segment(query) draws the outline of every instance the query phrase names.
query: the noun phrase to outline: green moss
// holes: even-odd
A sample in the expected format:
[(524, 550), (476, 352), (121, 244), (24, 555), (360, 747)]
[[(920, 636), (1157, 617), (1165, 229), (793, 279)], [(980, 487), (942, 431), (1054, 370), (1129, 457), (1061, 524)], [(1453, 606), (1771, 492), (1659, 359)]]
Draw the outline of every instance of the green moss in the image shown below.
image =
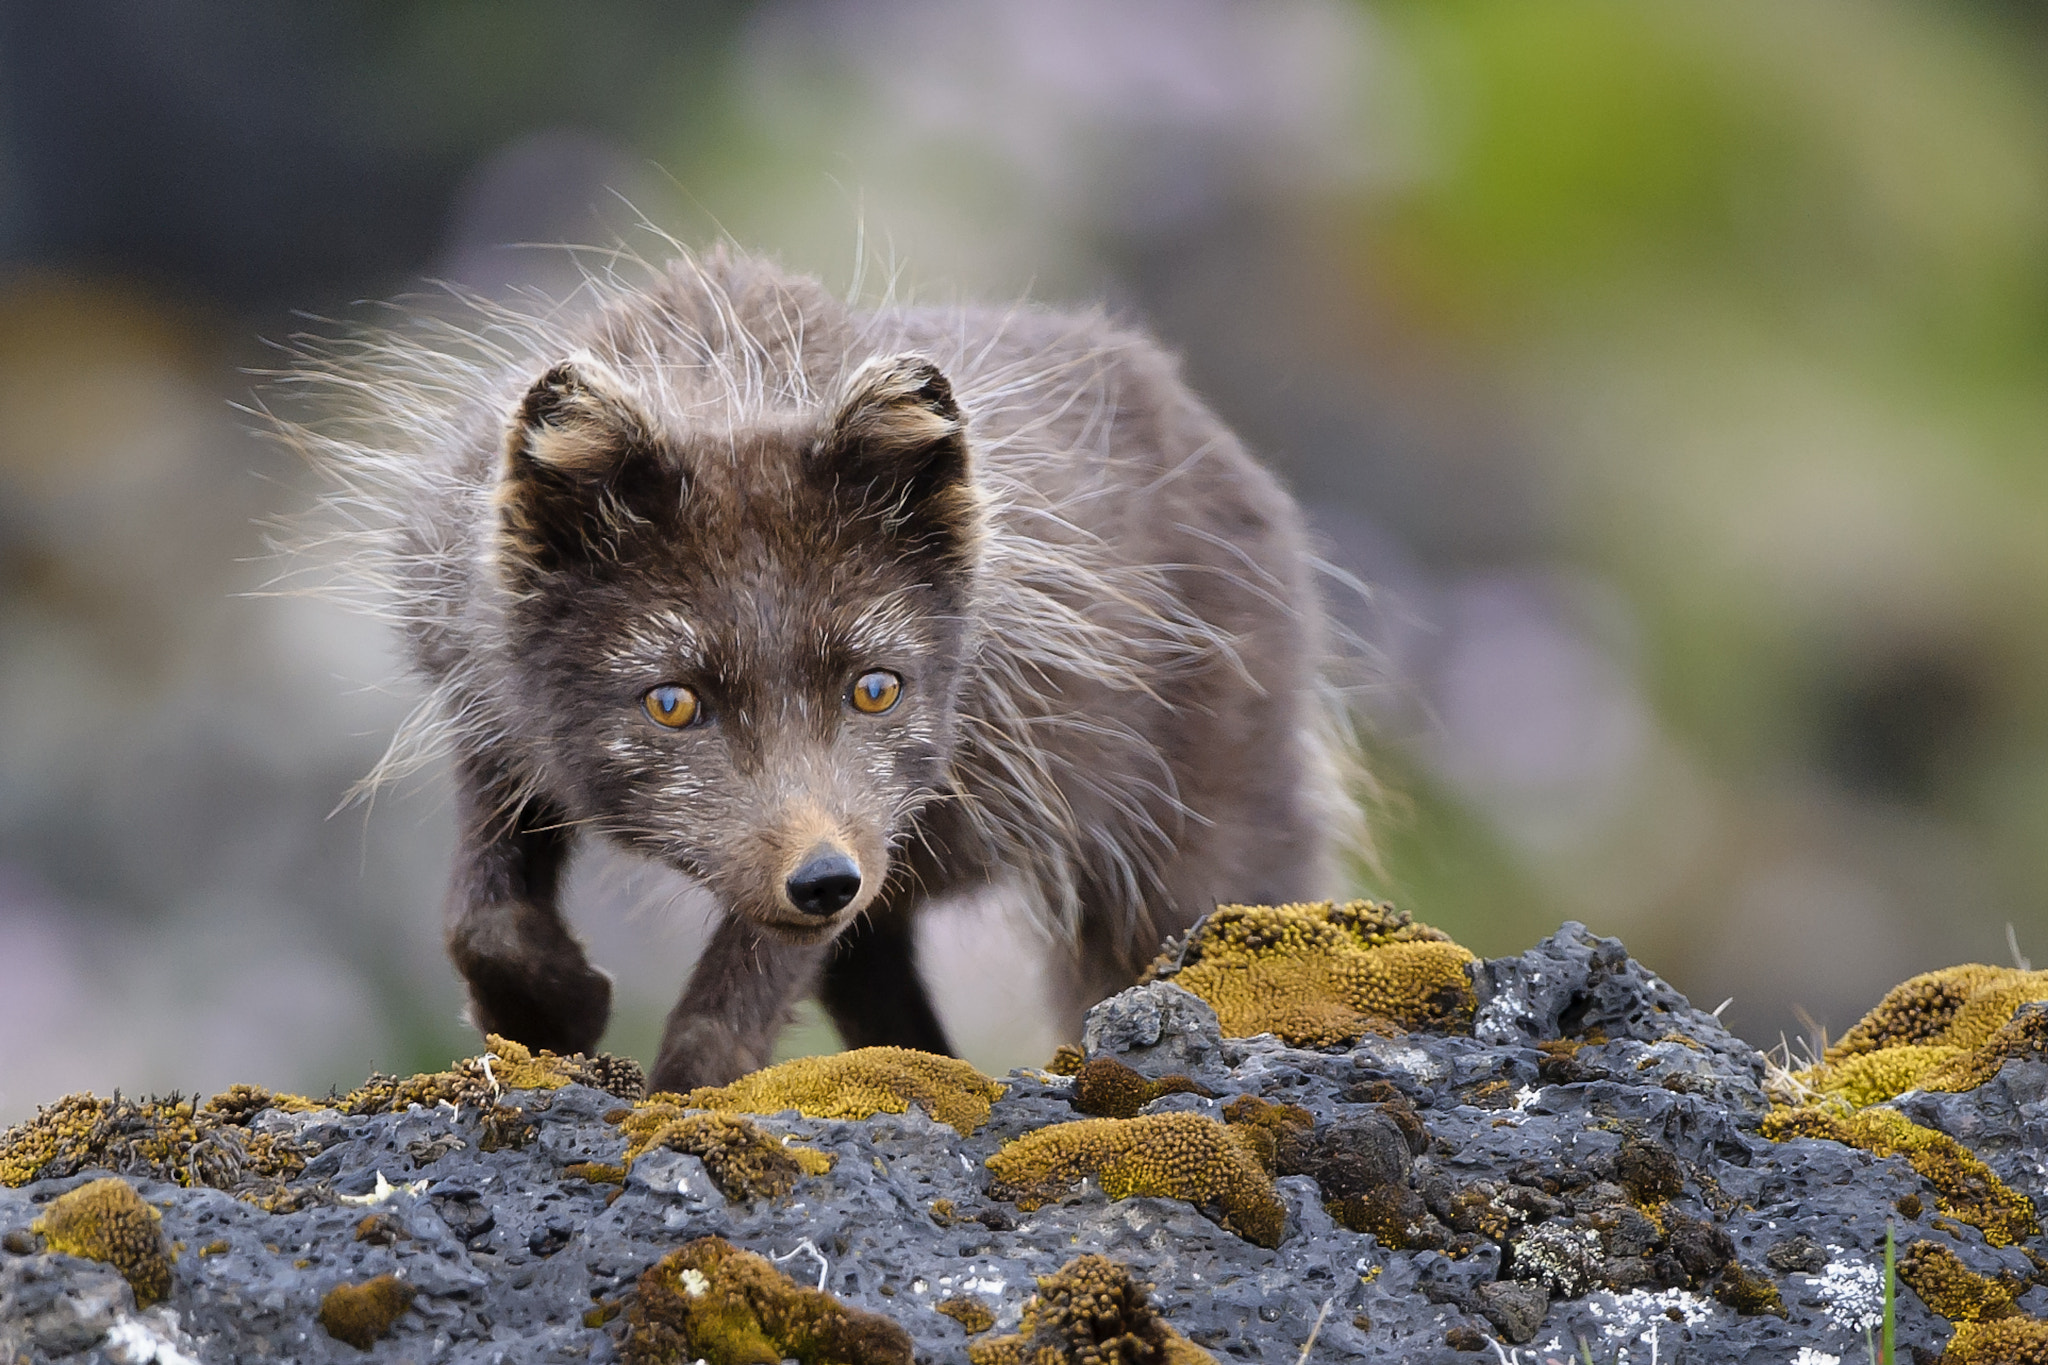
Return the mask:
[(622, 1113), (619, 1123), (629, 1140), (627, 1163), (654, 1149), (666, 1149), (700, 1157), (714, 1183), (727, 1198), (735, 1201), (787, 1194), (801, 1176), (823, 1174), (831, 1169), (832, 1157), (815, 1149), (782, 1143), (743, 1116), (716, 1112), (687, 1112), (677, 1105), (656, 1101)]
[(1825, 1107), (1777, 1110), (1765, 1118), (1759, 1131), (1776, 1141), (1798, 1136), (1833, 1140), (1880, 1156), (1901, 1155), (1934, 1187), (1940, 1212), (1978, 1228), (1993, 1246), (2006, 1246), (2041, 1232), (2030, 1201), (2001, 1182), (1991, 1169), (1953, 1138), (1915, 1123), (1894, 1109), (1876, 1108), (1848, 1111)]
[(1038, 1278), (1038, 1292), (1025, 1306), (1018, 1333), (968, 1346), (970, 1365), (1144, 1365), (1215, 1365), (1215, 1357), (1193, 1344), (1164, 1321), (1149, 1301), (1149, 1286), (1133, 1280), (1125, 1267), (1093, 1253), (1074, 1258), (1054, 1274)]
[(1084, 1063), (1075, 1074), (1072, 1102), (1077, 1110), (1092, 1116), (1126, 1118), (1135, 1117), (1144, 1106), (1167, 1094), (1191, 1093), (1207, 1097), (1214, 1093), (1184, 1075), (1170, 1075), (1156, 1079), (1148, 1078), (1113, 1058), (1103, 1057)]
[(1469, 970), (1478, 961), (1469, 951), (1391, 907), (1364, 900), (1271, 906), (1223, 905), (1197, 925), (1186, 944), (1163, 955), (1149, 968), (1147, 979), (1171, 979), (1214, 1007), (1226, 1037), (1271, 1033), (1296, 1046), (1319, 1047), (1350, 1043), (1366, 1033), (1391, 1034), (1419, 1028), (1468, 1029), (1476, 1003)]
[(620, 1350), (627, 1365), (683, 1365), (701, 1360), (709, 1365), (775, 1365), (792, 1358), (806, 1365), (912, 1365), (912, 1343), (906, 1332), (886, 1318), (848, 1307), (826, 1292), (795, 1284), (763, 1257), (735, 1248), (721, 1238), (707, 1236), (669, 1253), (641, 1276), (627, 1309), (629, 1328)]
[(115, 1267), (132, 1286), (138, 1307), (146, 1308), (166, 1297), (170, 1289), (170, 1260), (161, 1229), (161, 1215), (142, 1200), (128, 1181), (113, 1177), (90, 1181), (55, 1199), (31, 1225), (31, 1230), (41, 1235), (51, 1251), (104, 1262)]
[(982, 1125), (1005, 1088), (964, 1061), (897, 1047), (870, 1047), (828, 1056), (799, 1058), (745, 1076), (727, 1086), (699, 1088), (679, 1098), (680, 1107), (768, 1115), (792, 1109), (811, 1118), (867, 1118), (879, 1113), (903, 1113), (915, 1102), (934, 1118), (967, 1137)]
[(363, 1350), (369, 1350), (377, 1340), (386, 1335), (412, 1304), (417, 1292), (413, 1286), (390, 1273), (356, 1284), (339, 1284), (323, 1297), (318, 1320), (330, 1336)]
[(1059, 1197), (1083, 1178), (1094, 1178), (1111, 1200), (1143, 1195), (1173, 1198), (1220, 1209), (1222, 1226), (1259, 1245), (1272, 1248), (1279, 1244), (1285, 1215), (1268, 1171), (1261, 1163), (1252, 1145), (1231, 1127), (1203, 1114), (1171, 1113), (1124, 1119), (1091, 1119), (1055, 1125), (1026, 1134), (985, 1159), (995, 1178), (989, 1190), (993, 1197), (1010, 1200), (1027, 1210)]

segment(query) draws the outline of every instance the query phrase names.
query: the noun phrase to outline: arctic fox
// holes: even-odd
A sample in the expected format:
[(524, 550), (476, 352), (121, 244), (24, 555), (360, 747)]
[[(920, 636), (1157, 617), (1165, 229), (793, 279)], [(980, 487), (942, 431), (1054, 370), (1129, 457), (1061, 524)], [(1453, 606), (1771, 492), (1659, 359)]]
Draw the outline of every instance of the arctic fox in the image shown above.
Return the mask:
[(724, 1082), (764, 1064), (792, 1002), (815, 990), (849, 1046), (890, 1043), (944, 1053), (949, 1045), (912, 960), (912, 917), (934, 898), (1006, 882), (1054, 929), (1063, 1028), (1136, 975), (1161, 942), (1221, 901), (1288, 902), (1330, 893), (1336, 836), (1355, 819), (1321, 669), (1324, 629), (1297, 507), (1185, 384), (1158, 344), (1093, 312), (889, 306), (863, 311), (753, 255), (722, 250), (658, 267), (577, 318), (492, 312), (443, 343), (382, 339), (327, 375), (362, 400), (353, 434), (321, 438), (352, 516), (375, 531), (381, 579), (431, 693), (426, 727), (453, 752), (460, 828), (445, 934), (479, 1028), (557, 1052), (592, 1050), (607, 1026), (611, 989), (567, 924), (557, 892), (578, 839), (602, 838), (702, 880), (725, 912), (669, 1019), (650, 1083), (663, 1091)]

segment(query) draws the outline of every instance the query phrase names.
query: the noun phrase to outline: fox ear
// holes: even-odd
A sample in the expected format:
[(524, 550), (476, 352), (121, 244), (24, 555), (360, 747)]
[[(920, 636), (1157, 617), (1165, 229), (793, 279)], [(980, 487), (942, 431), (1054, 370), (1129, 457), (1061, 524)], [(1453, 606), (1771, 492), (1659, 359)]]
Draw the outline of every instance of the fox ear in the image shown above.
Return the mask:
[(626, 519), (636, 485), (656, 473), (651, 456), (650, 425), (619, 378), (593, 357), (578, 356), (556, 363), (531, 384), (512, 414), (496, 494), (505, 551), (516, 566), (548, 572), (612, 539)]
[(614, 467), (631, 445), (645, 442), (646, 424), (628, 397), (623, 383), (602, 363), (585, 355), (560, 361), (533, 382), (515, 411), (506, 454), (506, 477), (517, 477), (522, 463), (573, 477), (600, 477)]
[(887, 529), (950, 554), (971, 558), (978, 544), (981, 519), (980, 500), (974, 488), (965, 422), (947, 377), (928, 359), (915, 353), (872, 358), (850, 375), (819, 456), (833, 480), (880, 514)]

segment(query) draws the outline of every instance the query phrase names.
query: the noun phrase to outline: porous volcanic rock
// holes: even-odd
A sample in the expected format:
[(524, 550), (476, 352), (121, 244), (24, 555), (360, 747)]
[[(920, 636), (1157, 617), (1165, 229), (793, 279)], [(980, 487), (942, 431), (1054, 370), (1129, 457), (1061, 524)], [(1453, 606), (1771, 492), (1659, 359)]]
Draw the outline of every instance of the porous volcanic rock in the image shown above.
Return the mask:
[[(1167, 975), (1100, 1005), (1087, 1023), (1087, 1056), (1193, 1082), (1147, 1103), (1139, 1117), (1173, 1113), (1212, 1118), (1271, 1172), (1285, 1227), (1271, 1250), (1224, 1228), (1219, 1209), (1142, 1193), (1111, 1200), (1117, 1167), (1027, 1208), (992, 1196), (987, 1157), (1027, 1133), (1078, 1120), (1068, 1077), (1015, 1071), (983, 1123), (965, 1135), (917, 1107), (860, 1118), (807, 1118), (792, 1110), (747, 1118), (776, 1143), (811, 1150), (802, 1172), (752, 1195), (694, 1154), (657, 1144), (628, 1161), (627, 1099), (564, 1076), (588, 1077), (631, 1096), (616, 1065), (559, 1071), (550, 1089), (464, 1091), (366, 1114), (249, 1093), (231, 1103), (232, 1143), (273, 1154), (260, 1180), (175, 1184), (124, 1144), (115, 1171), (90, 1165), (0, 1188), (0, 1361), (611, 1361), (626, 1358), (643, 1276), (685, 1245), (711, 1236), (771, 1260), (792, 1282), (901, 1327), (920, 1362), (967, 1362), (970, 1343), (1018, 1332), (1027, 1298), (1083, 1251), (1125, 1265), (1165, 1324), (1221, 1361), (1294, 1361), (1314, 1331), (1314, 1361), (1548, 1361), (1671, 1362), (1860, 1362), (1881, 1307), (1886, 1227), (1926, 1264), (1999, 1282), (1985, 1299), (2009, 1317), (2048, 1314), (2038, 1231), (1995, 1247), (1982, 1228), (1952, 1214), (1942, 1171), (1817, 1137), (1764, 1137), (1765, 1117), (1788, 1103), (1757, 1053), (1606, 939), (1571, 924), (1524, 955), (1474, 964), (1469, 1001), (1441, 1001), (1442, 1029), (1371, 1032), (1344, 1046), (1292, 1047), (1275, 1035), (1224, 1037), (1208, 1004)], [(2048, 1064), (2015, 1056), (1973, 1091), (1900, 1095), (1892, 1107), (1973, 1151), (2006, 1186), (2040, 1203), (2048, 1144)], [(107, 1174), (124, 1176), (156, 1210), (173, 1257), (168, 1295), (145, 1310), (114, 1267), (52, 1252), (32, 1226), (59, 1196)], [(388, 1274), (414, 1290), (408, 1304), (366, 1351), (322, 1330), (326, 1296)], [(1897, 1294), (1899, 1360), (1935, 1361), (1955, 1330), (1904, 1285)], [(970, 1338), (968, 1301), (993, 1315), (993, 1327)], [(540, 1072), (464, 1064), (492, 1082)], [(1162, 1170), (1181, 1157), (1141, 1153)], [(686, 1275), (667, 1292), (702, 1292)]]

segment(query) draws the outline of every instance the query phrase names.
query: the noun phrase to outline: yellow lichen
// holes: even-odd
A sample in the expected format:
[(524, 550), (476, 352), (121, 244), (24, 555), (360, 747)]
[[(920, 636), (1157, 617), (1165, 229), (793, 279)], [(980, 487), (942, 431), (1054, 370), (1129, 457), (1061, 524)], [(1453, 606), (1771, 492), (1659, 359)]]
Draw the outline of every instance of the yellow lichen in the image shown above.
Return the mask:
[(907, 1333), (888, 1319), (846, 1306), (828, 1293), (792, 1282), (763, 1257), (735, 1248), (719, 1237), (705, 1237), (673, 1251), (641, 1275), (627, 1310), (629, 1328), (620, 1350), (627, 1365), (681, 1365), (702, 1360), (710, 1365), (771, 1365), (792, 1358), (806, 1365), (912, 1365), (912, 1342)]
[(2019, 1055), (2039, 1055), (2048, 1043), (2048, 1013), (2033, 1011), (2015, 1016), (2021, 1005), (2048, 999), (2048, 972), (1970, 964), (1919, 975), (1893, 988), (1870, 1013), (1824, 1053), (1820, 1063), (1797, 1074), (1797, 1080), (1811, 1090), (1861, 1108), (1915, 1088), (1953, 1092), (1971, 1089), (1995, 1076), (2005, 1061)]
[(132, 1286), (138, 1307), (146, 1308), (164, 1298), (170, 1290), (170, 1260), (161, 1229), (161, 1215), (148, 1205), (125, 1180), (112, 1177), (91, 1181), (55, 1199), (31, 1225), (31, 1230), (41, 1235), (50, 1251), (101, 1261), (114, 1266)]
[(2048, 1365), (2048, 1321), (2029, 1317), (2012, 1317), (1991, 1321), (1958, 1324), (1940, 1360), (1946, 1365)]
[(806, 1117), (858, 1119), (881, 1113), (903, 1113), (915, 1101), (932, 1117), (968, 1137), (986, 1121), (993, 1103), (1005, 1088), (961, 1060), (897, 1047), (868, 1047), (834, 1055), (796, 1059), (749, 1074), (726, 1086), (699, 1088), (680, 1098), (680, 1107), (754, 1114), (773, 1114), (793, 1109)]
[(330, 1336), (363, 1350), (369, 1350), (378, 1339), (387, 1334), (412, 1303), (416, 1295), (416, 1288), (388, 1272), (358, 1284), (339, 1284), (323, 1296), (318, 1319)]
[(623, 1112), (619, 1124), (629, 1139), (626, 1164), (652, 1150), (662, 1148), (700, 1157), (714, 1183), (728, 1199), (738, 1200), (787, 1194), (801, 1175), (821, 1175), (832, 1169), (832, 1156), (812, 1148), (784, 1144), (745, 1118), (721, 1112), (687, 1112), (675, 1104), (654, 1101)]
[(1915, 1123), (1894, 1109), (1870, 1108), (1847, 1112), (1827, 1106), (1776, 1110), (1764, 1119), (1760, 1131), (1775, 1141), (1797, 1136), (1833, 1140), (1880, 1156), (1901, 1155), (1935, 1188), (1939, 1210), (1948, 1216), (1977, 1227), (1993, 1246), (2005, 1246), (2041, 1232), (2030, 1201), (2004, 1184), (1979, 1158), (1949, 1136)]
[(1994, 1279), (1971, 1272), (1954, 1252), (1933, 1240), (1915, 1240), (1898, 1263), (1898, 1278), (1912, 1288), (1933, 1312), (1953, 1322), (1982, 1322), (2017, 1315), (2016, 1297), (2026, 1285), (2014, 1275)]
[(1222, 1226), (1259, 1245), (1272, 1248), (1279, 1244), (1285, 1214), (1268, 1173), (1249, 1142), (1231, 1127), (1202, 1114), (1169, 1113), (1127, 1119), (1101, 1118), (1059, 1124), (1028, 1133), (987, 1158), (984, 1164), (995, 1174), (989, 1193), (1028, 1210), (1058, 1197), (1081, 1179), (1092, 1177), (1111, 1199), (1145, 1196), (1169, 1197), (1220, 1208)]
[(1413, 923), (1407, 914), (1376, 902), (1361, 901), (1270, 906), (1223, 905), (1198, 925), (1187, 944), (1160, 957), (1147, 972), (1147, 979), (1168, 979), (1201, 997), (1216, 1010), (1224, 1035), (1238, 1037), (1270, 1032), (1295, 1046), (1316, 1047), (1348, 1043), (1367, 1033), (1393, 1033), (1421, 1028), (1467, 1028), (1476, 1004), (1469, 973), (1476, 957), (1436, 929)]
[(1056, 1273), (1038, 1278), (1038, 1292), (1025, 1305), (1018, 1333), (968, 1345), (970, 1365), (1215, 1365), (1215, 1358), (1170, 1327), (1149, 1302), (1149, 1287), (1132, 1279), (1127, 1268), (1097, 1254), (1084, 1254), (1067, 1263)]

